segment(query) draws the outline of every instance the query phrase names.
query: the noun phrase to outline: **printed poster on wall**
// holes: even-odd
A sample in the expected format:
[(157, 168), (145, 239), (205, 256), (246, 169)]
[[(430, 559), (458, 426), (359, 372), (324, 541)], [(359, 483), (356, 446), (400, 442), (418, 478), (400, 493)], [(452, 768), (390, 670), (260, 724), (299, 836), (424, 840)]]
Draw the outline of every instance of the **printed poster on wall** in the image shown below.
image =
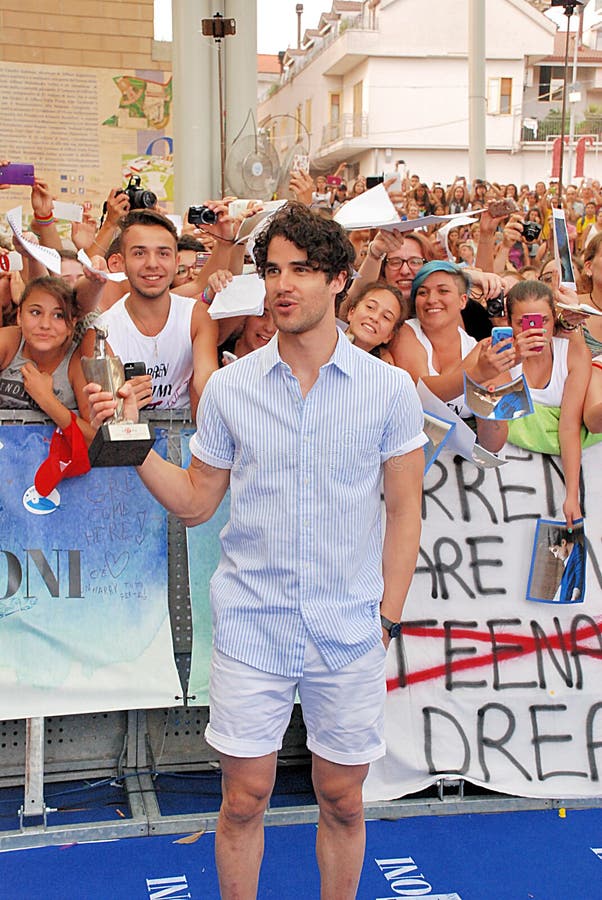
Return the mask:
[[(582, 476), (584, 531), (575, 540), (550, 525), (548, 546), (542, 546), (539, 594), (551, 602), (535, 603), (527, 599), (534, 542), (540, 520), (563, 521), (564, 485), (560, 460), (506, 445), (507, 466), (483, 471), (444, 450), (425, 477), (421, 550), (403, 617), (401, 640), (392, 643), (387, 658), (386, 757), (372, 764), (365, 788), (366, 801), (397, 798), (422, 789), (442, 778), (463, 778), (479, 786), (515, 795), (537, 797), (590, 797), (600, 794), (602, 759), (602, 540), (600, 464), (602, 449), (599, 445), (583, 451)], [(568, 547), (578, 552), (582, 540), (587, 551), (585, 590), (572, 602), (561, 602), (563, 578), (569, 567)]]
[[(145, 489), (133, 468), (95, 468), (84, 476), (62, 480), (48, 498), (40, 500), (31, 490), (38, 465), (46, 458), (53, 427), (44, 425), (5, 425), (0, 428), (0, 712), (0, 719), (179, 705), (182, 691), (174, 660), (168, 611), (166, 514)], [(166, 435), (159, 430), (158, 451), (165, 455)]]

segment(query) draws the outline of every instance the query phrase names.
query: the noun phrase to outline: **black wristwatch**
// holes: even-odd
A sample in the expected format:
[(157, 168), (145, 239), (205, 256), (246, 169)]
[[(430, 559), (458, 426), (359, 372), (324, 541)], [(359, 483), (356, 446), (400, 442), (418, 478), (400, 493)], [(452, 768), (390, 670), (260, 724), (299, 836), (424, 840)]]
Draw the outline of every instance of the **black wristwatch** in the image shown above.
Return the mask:
[(395, 638), (399, 637), (401, 629), (401, 624), (398, 622), (394, 622), (390, 620), (381, 614), (380, 617), (382, 627), (386, 630), (391, 638)]

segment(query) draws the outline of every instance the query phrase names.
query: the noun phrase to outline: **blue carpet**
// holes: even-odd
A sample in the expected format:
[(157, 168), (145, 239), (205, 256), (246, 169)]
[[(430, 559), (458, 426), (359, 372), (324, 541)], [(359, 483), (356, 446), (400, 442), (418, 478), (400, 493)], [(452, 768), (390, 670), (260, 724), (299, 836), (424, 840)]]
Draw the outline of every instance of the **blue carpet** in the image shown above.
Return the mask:
[[(564, 819), (555, 811), (431, 817), (367, 823), (367, 850), (358, 896), (359, 900), (426, 896), (434, 900), (597, 900), (602, 897), (602, 859), (592, 850), (602, 847), (602, 810), (568, 811)], [(192, 843), (178, 844), (178, 836), (151, 837), (0, 853), (1, 896), (17, 900), (125, 900), (131, 898), (194, 898), (198, 900), (219, 900), (213, 853), (215, 835), (206, 833)], [(314, 856), (315, 825), (297, 825), (266, 828), (266, 850), (260, 883), (259, 900), (282, 900), (303, 895), (304, 900), (319, 898), (318, 874)]]

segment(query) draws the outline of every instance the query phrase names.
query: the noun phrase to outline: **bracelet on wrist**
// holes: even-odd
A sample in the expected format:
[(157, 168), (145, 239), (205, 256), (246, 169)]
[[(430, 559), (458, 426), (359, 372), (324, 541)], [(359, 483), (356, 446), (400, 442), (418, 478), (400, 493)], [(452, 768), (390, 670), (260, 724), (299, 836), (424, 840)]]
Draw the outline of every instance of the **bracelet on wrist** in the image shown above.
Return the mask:
[(373, 242), (371, 241), (368, 246), (368, 252), (371, 257), (375, 260), (380, 261), (386, 256), (386, 253), (378, 254), (378, 255), (373, 252)]
[(48, 218), (43, 218), (41, 219), (36, 216), (33, 217), (32, 223), (38, 226), (43, 227), (51, 225), (55, 223), (56, 221), (55, 217), (52, 215)]
[(201, 301), (207, 305), (211, 305), (212, 301), (213, 298), (209, 298), (208, 293), (207, 295), (208, 287), (210, 286), (206, 286), (203, 290), (200, 296)]
[(567, 322), (562, 313), (559, 313), (557, 317), (557, 321), (560, 326), (564, 331), (571, 332), (575, 331), (579, 328), (579, 324), (571, 324)]

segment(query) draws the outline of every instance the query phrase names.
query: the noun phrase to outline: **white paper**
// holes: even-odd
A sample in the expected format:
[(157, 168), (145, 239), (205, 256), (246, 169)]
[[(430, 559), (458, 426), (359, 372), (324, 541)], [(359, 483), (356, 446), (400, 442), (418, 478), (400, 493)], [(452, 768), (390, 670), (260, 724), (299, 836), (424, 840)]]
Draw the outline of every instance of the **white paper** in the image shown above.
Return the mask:
[(259, 316), (263, 314), (264, 307), (265, 287), (263, 280), (256, 274), (235, 276), (225, 289), (217, 293), (209, 308), (209, 316), (215, 320), (229, 317), (250, 315)]
[(341, 226), (349, 230), (368, 228), (378, 228), (382, 230), (403, 232), (422, 228), (439, 223), (446, 223), (441, 230), (461, 224), (467, 224), (475, 221), (474, 217), (480, 215), (484, 210), (477, 210), (473, 212), (438, 216), (432, 215), (406, 220), (400, 218), (383, 184), (378, 185), (344, 204), (333, 217)]
[(264, 227), (271, 216), (280, 208), (287, 203), (286, 199), (277, 201), (269, 201), (263, 204), (263, 209), (252, 216), (245, 218), (242, 222), (234, 239), (234, 244), (242, 244), (248, 242), (252, 242), (259, 228)]
[(58, 251), (54, 249), (39, 245), (23, 237), (22, 224), (22, 206), (18, 206), (6, 213), (6, 219), (13, 233), (15, 239), (24, 250), (33, 258), (55, 274), (60, 276), (61, 272), (61, 260)]
[(111, 272), (100, 270), (94, 267), (85, 250), (83, 248), (78, 251), (77, 258), (87, 270), (97, 275), (101, 276), (103, 280), (115, 282), (121, 282), (127, 279), (127, 275), (122, 272), (111, 273)]
[(23, 270), (23, 261), (21, 255), (17, 251), (13, 250), (8, 252), (9, 266), (9, 270), (14, 272)]
[(183, 217), (178, 214), (167, 214), (166, 218), (170, 220), (176, 229), (179, 236), (182, 232), (183, 222)]
[(589, 315), (602, 316), (602, 311), (596, 308), (584, 303), (573, 305), (556, 301), (555, 305), (559, 308), (570, 311), (577, 312)]
[(416, 387), (425, 413), (431, 413), (455, 424), (455, 427), (445, 445), (445, 449), (457, 454), (483, 468), (498, 467), (505, 465), (506, 461), (489, 452), (476, 443), (476, 436), (472, 429), (438, 397), (420, 379)]
[(361, 229), (370, 227), (379, 228), (386, 226), (397, 227), (400, 223), (399, 216), (383, 184), (381, 183), (352, 199), (339, 208), (333, 217), (334, 221), (349, 230)]
[(83, 220), (83, 206), (78, 204), (54, 200), (53, 205), (53, 211), (54, 215), (57, 219), (81, 223)]

